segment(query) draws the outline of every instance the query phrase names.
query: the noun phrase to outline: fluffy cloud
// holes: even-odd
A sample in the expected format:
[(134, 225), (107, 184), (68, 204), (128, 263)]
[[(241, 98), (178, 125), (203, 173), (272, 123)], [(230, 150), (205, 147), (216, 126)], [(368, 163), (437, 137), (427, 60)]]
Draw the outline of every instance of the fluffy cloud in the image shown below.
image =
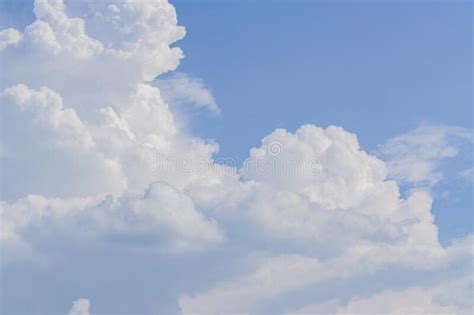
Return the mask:
[[(113, 244), (118, 241), (128, 242), (132, 244), (145, 242), (149, 244), (150, 249), (162, 250), (170, 252), (197, 251), (223, 241), (224, 237), (214, 221), (206, 218), (195, 209), (192, 199), (168, 184), (159, 182), (151, 185), (142, 196), (123, 196), (116, 201), (111, 194), (100, 200), (89, 198), (77, 198), (71, 199), (47, 198), (37, 195), (30, 195), (11, 204), (4, 204), (0, 207), (3, 220), (2, 225), (1, 240), (7, 242), (15, 241), (27, 247), (40, 241), (45, 242), (53, 242), (58, 235), (72, 236), (77, 239), (91, 241), (105, 241)], [(45, 229), (48, 230), (37, 235), (32, 235), (27, 231)], [(15, 260), (14, 251), (10, 257), (3, 262), (9, 263), (11, 259)], [(69, 235), (68, 231), (75, 231), (74, 235)]]
[[(256, 264), (253, 271), (220, 283), (204, 292), (181, 295), (180, 302), (183, 313), (279, 313), (297, 301), (303, 303), (317, 299), (317, 294), (307, 296), (305, 292), (312, 291), (332, 298), (339, 297), (332, 289), (336, 285), (346, 284), (349, 297), (372, 288), (357, 282), (365, 278), (383, 278), (389, 276), (388, 267), (409, 275), (415, 269), (421, 274), (438, 275), (460, 263), (465, 264), (470, 254), (470, 238), (446, 248), (438, 242), (438, 232), (431, 213), (432, 196), (426, 190), (413, 190), (406, 200), (401, 198), (397, 184), (387, 179), (387, 168), (384, 162), (360, 150), (356, 137), (340, 128), (330, 127), (323, 129), (308, 125), (302, 127), (294, 133), (278, 130), (264, 138), (260, 147), (252, 149), (241, 173), (245, 179), (213, 207), (215, 215), (232, 235), (234, 242), (254, 243), (252, 250), (264, 251), (268, 255)], [(430, 311), (436, 308), (425, 300), (413, 300), (406, 310)], [(445, 308), (440, 307), (438, 311), (461, 310), (448, 304)], [(235, 221), (246, 227), (244, 231), (234, 228)], [(279, 304), (275, 305), (276, 300), (287, 301)]]
[[(5, 257), (2, 261), (2, 313), (56, 313), (65, 310), (78, 295), (92, 298), (96, 312), (165, 313), (281, 313), (324, 309), (333, 312), (462, 312), (470, 306), (465, 297), (469, 289), (472, 236), (442, 247), (431, 211), (433, 196), (429, 190), (414, 187), (405, 197), (399, 193), (399, 183), (434, 182), (440, 179), (435, 167), (440, 159), (457, 154), (451, 139), (472, 139), (472, 134), (464, 129), (424, 127), (387, 142), (380, 150), (387, 163), (361, 149), (356, 136), (339, 127), (305, 125), (294, 132), (278, 129), (263, 138), (260, 146), (250, 150), (248, 158), (241, 167), (220, 162), (212, 157), (219, 150), (218, 144), (186, 134), (169, 103), (190, 102), (215, 112), (219, 110), (209, 89), (199, 80), (179, 73), (162, 80), (155, 77), (175, 69), (183, 55), (179, 48), (170, 46), (185, 35), (184, 27), (178, 26), (175, 10), (167, 1), (87, 1), (35, 0), (34, 11), (37, 19), (22, 32), (8, 28), (0, 33), (1, 57), (4, 62), (4, 80), (0, 83), (3, 130), (0, 155), (2, 160), (1, 245)], [(70, 314), (88, 314), (89, 300), (75, 300)], [(441, 289), (445, 283), (462, 298), (456, 299)], [(36, 292), (31, 303), (20, 302), (31, 297), (25, 286)], [(386, 279), (399, 278), (395, 288)]]
[(89, 311), (90, 303), (88, 299), (81, 298), (73, 302), (73, 305), (69, 313), (71, 315), (89, 315)]
[(10, 28), (11, 29), (7, 29), (0, 31), (0, 51), (10, 45), (14, 45), (18, 43), (21, 40), (22, 34), (18, 31), (14, 29)]
[(64, 107), (61, 96), (47, 88), (33, 90), (24, 85), (20, 84), (5, 89), (1, 96), (4, 118), (4, 130), (2, 142), (2, 161), (4, 169), (4, 179), (8, 184), (3, 191), (3, 197), (7, 200), (13, 200), (30, 193), (58, 197), (85, 196), (91, 194), (109, 193), (121, 191), (125, 188), (126, 182), (119, 165), (114, 159), (108, 159), (95, 150), (96, 145), (86, 125), (78, 116), (74, 109)]
[(92, 119), (97, 108), (109, 106), (122, 109), (130, 94), (136, 90), (136, 85), (144, 80), (151, 81), (158, 75), (176, 68), (183, 55), (179, 48), (171, 48), (170, 45), (184, 36), (184, 28), (176, 25), (177, 21), (174, 8), (165, 1), (115, 1), (106, 6), (101, 2), (92, 1), (68, 2), (67, 11), (63, 1), (35, 1), (35, 13), (37, 20), (25, 28), (23, 34), (11, 29), (2, 32), (2, 38), (8, 36), (2, 43), (16, 43), (6, 47), (2, 53), (2, 58), (9, 61), (2, 66), (3, 78), (0, 86), (2, 90), (13, 85), (21, 83), (35, 89), (45, 86), (60, 94), (67, 105), (72, 107), (84, 118)]
[(212, 209), (212, 213), (222, 222), (229, 221), (231, 226), (234, 220), (245, 220), (249, 233), (261, 240), (278, 240), (300, 249), (309, 251), (316, 255), (331, 255), (344, 250), (361, 241), (374, 242), (386, 242), (390, 244), (428, 244), (438, 248), (437, 230), (430, 212), (432, 199), (428, 191), (416, 190), (406, 199), (401, 198), (396, 182), (387, 179), (387, 169), (384, 162), (360, 150), (356, 136), (340, 128), (331, 126), (325, 129), (307, 125), (293, 133), (280, 129), (265, 137), (260, 147), (252, 149), (240, 172), (243, 178), (240, 182), (227, 183), (227, 188), (234, 186), (230, 192), (221, 191), (222, 199), (218, 196), (209, 200), (202, 200), (204, 187), (199, 187), (199, 194), (193, 191), (195, 185), (187, 189), (201, 207)]

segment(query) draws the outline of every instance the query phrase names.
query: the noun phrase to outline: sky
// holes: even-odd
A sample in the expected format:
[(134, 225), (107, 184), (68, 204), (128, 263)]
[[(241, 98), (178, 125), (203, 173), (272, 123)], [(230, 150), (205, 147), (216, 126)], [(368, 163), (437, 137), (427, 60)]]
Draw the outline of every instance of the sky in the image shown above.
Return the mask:
[(443, 313), (464, 314), (472, 311), (473, 178), (472, 3), (467, 1), (170, 1), (124, 1), (0, 0), (0, 104), (2, 109), (0, 235), (0, 312), (7, 314), (146, 314), (266, 314)]
[[(207, 116), (191, 121), (191, 128), (199, 135), (216, 139), (220, 146), (220, 156), (245, 160), (249, 147), (259, 145), (255, 134), (267, 134), (276, 128), (297, 129), (300, 125), (308, 123), (320, 126), (337, 125), (357, 134), (363, 149), (372, 152), (387, 139), (415, 128), (424, 123), (454, 125), (472, 129), (473, 114), (472, 77), (472, 3), (467, 1), (297, 1), (173, 1), (178, 13), (178, 20), (190, 30), (180, 45), (187, 55), (178, 70), (203, 78), (212, 90), (223, 114), (218, 117)], [(442, 227), (440, 232), (443, 242), (472, 231), (472, 220), (464, 219), (471, 216), (473, 207), (472, 184), (467, 187), (456, 186), (453, 197), (436, 199), (433, 209)], [(465, 151), (464, 165), (472, 164), (472, 148)], [(438, 187), (440, 193), (449, 190), (453, 183), (452, 179), (447, 185)]]
[(365, 149), (371, 150), (388, 138), (414, 128), (423, 121), (471, 127), (472, 122), (472, 18), (471, 3), (466, 1), (391, 1), (387, 2), (365, 1), (299, 1), (295, 3), (283, 1), (232, 1), (228, 2), (210, 1), (174, 1), (178, 14), (178, 21), (189, 28), (187, 36), (179, 45), (187, 55), (178, 70), (204, 78), (211, 88), (224, 114), (219, 120), (211, 117), (213, 124), (195, 122), (199, 132), (208, 137), (215, 137), (221, 145), (223, 154), (245, 158), (248, 146), (258, 145), (253, 134), (264, 134), (280, 127), (294, 130), (302, 124), (309, 123), (325, 126), (332, 124), (343, 126), (358, 135)]

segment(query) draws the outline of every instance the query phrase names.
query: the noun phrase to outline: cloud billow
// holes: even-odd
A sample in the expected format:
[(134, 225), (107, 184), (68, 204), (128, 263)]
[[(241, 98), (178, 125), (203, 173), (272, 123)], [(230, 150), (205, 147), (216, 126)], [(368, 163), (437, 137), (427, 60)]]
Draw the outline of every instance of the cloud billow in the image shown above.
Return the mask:
[[(2, 248), (1, 313), (66, 313), (70, 308), (70, 314), (131, 313), (247, 313), (251, 314), (272, 313), (464, 313), (470, 311), (472, 235), (442, 247), (431, 210), (433, 199), (429, 186), (418, 185), (402, 198), (398, 183), (440, 180), (434, 172), (439, 154), (449, 158), (455, 154), (444, 138), (424, 162), (427, 166), (417, 173), (409, 172), (405, 162), (413, 157), (401, 149), (417, 145), (412, 135), (388, 141), (381, 151), (393, 158), (388, 163), (362, 150), (356, 136), (340, 127), (303, 125), (294, 132), (278, 129), (263, 138), (260, 146), (251, 149), (243, 166), (213, 158), (220, 148), (216, 143), (187, 134), (173, 111), (172, 102), (189, 102), (214, 112), (220, 112), (210, 90), (199, 80), (180, 73), (162, 80), (160, 76), (177, 68), (184, 53), (172, 45), (186, 34), (184, 28), (178, 25), (174, 7), (166, 1), (86, 1), (36, 0), (33, 8), (37, 19), (22, 31), (11, 29), (0, 31), (0, 52), (3, 62), (0, 100), (4, 125), (0, 148), (3, 177), (0, 239)], [(425, 137), (440, 131), (436, 129), (413, 133)], [(466, 139), (465, 131), (448, 129)], [(384, 280), (397, 276), (396, 285)]]

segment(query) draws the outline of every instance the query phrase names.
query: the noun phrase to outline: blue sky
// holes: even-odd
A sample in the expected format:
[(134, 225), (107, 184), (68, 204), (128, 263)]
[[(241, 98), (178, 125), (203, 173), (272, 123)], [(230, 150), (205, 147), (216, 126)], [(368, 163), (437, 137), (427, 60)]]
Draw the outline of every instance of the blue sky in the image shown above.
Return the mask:
[[(2, 256), (0, 284), (0, 312), (69, 314), (138, 313), (221, 314), (397, 313), (464, 313), (472, 308), (473, 180), (473, 160), (472, 3), (468, 1), (240, 1), (142, 0), (129, 5), (127, 1), (36, 0), (36, 17), (33, 11), (33, 0), (0, 0), (0, 103), (2, 111), (1, 164), (2, 171), (0, 237)], [(285, 164), (295, 158), (301, 169), (259, 169), (260, 162)], [(215, 157), (237, 160), (235, 167), (222, 168)], [(219, 143), (219, 153), (206, 138)], [(205, 162), (204, 172), (195, 162)]]
[(472, 127), (472, 6), (470, 2), (426, 1), (353, 2), (341, 1), (260, 1), (197, 1), (174, 1), (178, 14), (178, 21), (187, 27), (187, 37), (178, 44), (188, 56), (181, 64), (179, 70), (204, 78), (211, 88), (223, 112), (219, 119), (195, 121), (197, 130), (206, 136), (216, 138), (221, 145), (223, 155), (244, 158), (249, 147), (258, 144), (255, 134), (266, 134), (277, 127), (293, 130), (306, 122), (326, 126), (331, 124), (340, 125), (357, 134), (363, 147), (369, 151), (396, 134), (408, 131), (424, 121)]

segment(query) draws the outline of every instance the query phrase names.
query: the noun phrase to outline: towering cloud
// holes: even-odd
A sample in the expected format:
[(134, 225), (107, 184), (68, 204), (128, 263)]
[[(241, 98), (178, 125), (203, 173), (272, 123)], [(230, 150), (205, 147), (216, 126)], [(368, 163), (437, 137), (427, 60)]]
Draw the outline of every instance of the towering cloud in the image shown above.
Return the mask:
[[(430, 183), (441, 178), (433, 173), (439, 156), (453, 156), (456, 152), (449, 144), (449, 135), (471, 139), (473, 135), (461, 129), (421, 129), (386, 142), (381, 151), (391, 158), (389, 164), (361, 149), (356, 136), (339, 127), (304, 125), (294, 132), (278, 129), (263, 138), (260, 147), (252, 148), (241, 168), (214, 160), (218, 144), (186, 134), (174, 113), (172, 103), (185, 101), (218, 113), (216, 102), (202, 81), (179, 73), (164, 80), (159, 76), (176, 68), (183, 54), (179, 48), (170, 46), (185, 35), (184, 27), (178, 26), (175, 10), (167, 1), (83, 1), (35, 0), (36, 21), (22, 30), (7, 29), (0, 32), (0, 57), (2, 61), (1, 99), (3, 132), (1, 140), (2, 188), (0, 243), (2, 247), (1, 313), (65, 313), (75, 299), (70, 314), (89, 314), (89, 299), (96, 313), (285, 313), (314, 312), (346, 313), (361, 312), (442, 312), (461, 313), (470, 311), (472, 236), (442, 247), (431, 210), (433, 198), (428, 186), (419, 186), (402, 197), (397, 181)], [(418, 143), (433, 139), (435, 152), (418, 149)]]

